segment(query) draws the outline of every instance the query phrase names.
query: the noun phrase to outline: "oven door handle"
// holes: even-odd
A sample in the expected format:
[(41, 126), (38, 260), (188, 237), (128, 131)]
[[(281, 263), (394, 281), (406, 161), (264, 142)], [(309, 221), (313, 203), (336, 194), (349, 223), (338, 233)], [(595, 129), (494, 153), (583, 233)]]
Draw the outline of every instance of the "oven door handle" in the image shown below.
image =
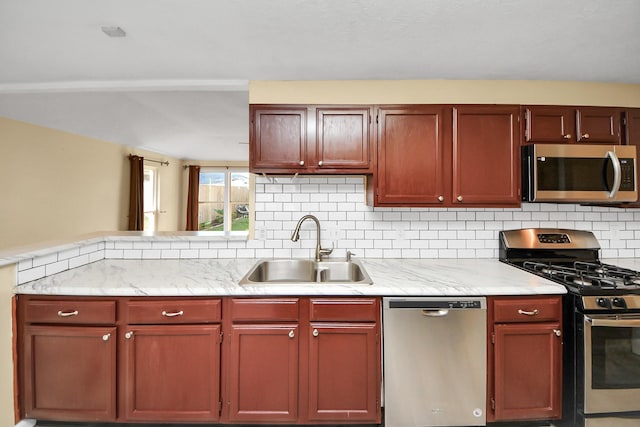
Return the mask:
[(592, 326), (619, 327), (640, 327), (640, 318), (628, 318), (610, 319), (592, 318), (585, 315), (585, 321), (589, 322)]

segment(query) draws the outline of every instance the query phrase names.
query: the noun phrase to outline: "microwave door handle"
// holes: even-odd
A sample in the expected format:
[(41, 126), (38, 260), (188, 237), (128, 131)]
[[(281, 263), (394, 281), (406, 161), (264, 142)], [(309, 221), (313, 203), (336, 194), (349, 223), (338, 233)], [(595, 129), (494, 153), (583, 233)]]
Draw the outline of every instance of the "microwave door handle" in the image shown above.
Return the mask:
[(609, 199), (615, 197), (620, 188), (621, 184), (621, 165), (619, 160), (615, 152), (611, 151), (607, 151), (606, 155), (611, 159), (613, 167), (614, 173), (614, 180), (613, 187), (611, 191), (608, 195)]

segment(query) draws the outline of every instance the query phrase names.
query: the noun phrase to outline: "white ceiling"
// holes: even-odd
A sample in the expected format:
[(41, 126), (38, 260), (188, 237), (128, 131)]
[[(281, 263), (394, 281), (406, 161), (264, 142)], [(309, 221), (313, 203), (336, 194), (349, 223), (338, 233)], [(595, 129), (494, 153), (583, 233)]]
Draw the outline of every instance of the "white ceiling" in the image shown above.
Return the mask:
[[(24, 121), (186, 159), (213, 160), (246, 160), (248, 156), (248, 80), (468, 79), (562, 80), (640, 83), (640, 0), (185, 0), (0, 0), (0, 115)], [(101, 32), (101, 26), (121, 26), (128, 36), (111, 39)]]

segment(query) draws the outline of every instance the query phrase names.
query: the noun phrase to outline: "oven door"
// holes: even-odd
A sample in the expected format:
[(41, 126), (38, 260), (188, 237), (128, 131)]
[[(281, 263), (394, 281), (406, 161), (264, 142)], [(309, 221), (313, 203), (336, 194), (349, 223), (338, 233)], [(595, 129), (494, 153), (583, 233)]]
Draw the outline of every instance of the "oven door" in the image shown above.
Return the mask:
[(640, 411), (640, 314), (628, 314), (626, 315), (584, 315), (585, 390), (584, 403), (585, 414), (600, 414), (618, 412)]

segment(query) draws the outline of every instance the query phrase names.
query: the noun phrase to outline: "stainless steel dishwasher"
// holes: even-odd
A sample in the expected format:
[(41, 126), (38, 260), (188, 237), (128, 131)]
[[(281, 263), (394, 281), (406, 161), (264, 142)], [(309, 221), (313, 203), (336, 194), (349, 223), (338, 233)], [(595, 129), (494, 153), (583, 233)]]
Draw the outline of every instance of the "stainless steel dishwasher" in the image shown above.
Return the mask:
[(482, 297), (443, 298), (439, 297), (384, 297), (383, 301), (384, 369), (384, 397), (385, 425), (389, 427), (466, 426), (485, 426), (486, 420), (486, 299)]

